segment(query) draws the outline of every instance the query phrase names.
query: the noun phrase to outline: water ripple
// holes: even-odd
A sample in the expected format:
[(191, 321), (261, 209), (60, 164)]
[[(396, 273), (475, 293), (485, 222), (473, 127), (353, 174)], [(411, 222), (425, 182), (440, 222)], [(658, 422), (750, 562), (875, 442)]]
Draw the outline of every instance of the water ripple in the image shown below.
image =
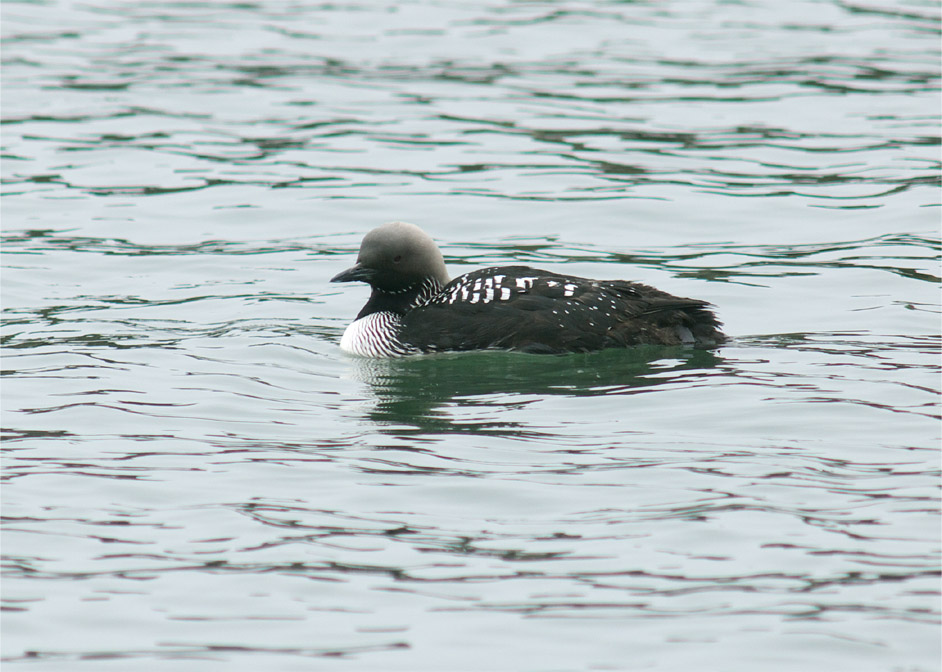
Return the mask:
[[(496, 659), (513, 669), (691, 669), (708, 657), (727, 670), (934, 669), (938, 662), (939, 530), (939, 20), (937, 8), (919, 0), (879, 4), (818, 0), (785, 3), (465, 2), (409, 0), (388, 4), (5, 2), (3, 6), (3, 562), (4, 662), (75, 668), (107, 662), (153, 668), (191, 661), (238, 670), (340, 665), (365, 670), (491, 669)], [(328, 279), (352, 262), (364, 231), (391, 218), (414, 221), (434, 233), (454, 274), (481, 265), (523, 263), (588, 277), (626, 278), (713, 302), (733, 339), (719, 349), (652, 348), (561, 357), (479, 353), (375, 362), (346, 359), (336, 344), (367, 296), (364, 288), (331, 286)]]

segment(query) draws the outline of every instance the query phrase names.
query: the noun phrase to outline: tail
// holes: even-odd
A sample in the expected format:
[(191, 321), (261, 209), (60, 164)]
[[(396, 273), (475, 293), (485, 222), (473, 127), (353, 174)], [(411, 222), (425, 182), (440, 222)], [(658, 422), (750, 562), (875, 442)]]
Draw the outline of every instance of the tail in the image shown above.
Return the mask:
[(713, 305), (705, 301), (674, 296), (648, 286), (620, 281), (608, 283), (609, 287), (625, 297), (635, 310), (629, 309), (629, 322), (640, 322), (642, 330), (651, 332), (656, 342), (709, 346), (718, 345), (728, 339), (721, 330), (722, 324), (712, 310)]

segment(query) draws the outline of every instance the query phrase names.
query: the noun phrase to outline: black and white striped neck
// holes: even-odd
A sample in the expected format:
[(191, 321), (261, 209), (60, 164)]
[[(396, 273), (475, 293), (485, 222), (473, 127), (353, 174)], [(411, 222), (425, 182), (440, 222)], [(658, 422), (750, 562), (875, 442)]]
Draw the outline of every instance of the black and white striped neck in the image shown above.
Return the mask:
[(376, 357), (401, 356), (420, 352), (416, 347), (402, 342), (399, 335), (403, 315), (427, 303), (441, 292), (443, 284), (435, 278), (427, 278), (421, 282), (392, 291), (373, 286), (370, 298), (353, 323), (345, 330), (341, 343), (341, 348), (349, 352), (363, 356)]
[(419, 282), (396, 290), (384, 289), (373, 285), (370, 298), (356, 318), (360, 319), (376, 312), (387, 312), (399, 315), (426, 303), (443, 289), (443, 284), (435, 278), (427, 278)]

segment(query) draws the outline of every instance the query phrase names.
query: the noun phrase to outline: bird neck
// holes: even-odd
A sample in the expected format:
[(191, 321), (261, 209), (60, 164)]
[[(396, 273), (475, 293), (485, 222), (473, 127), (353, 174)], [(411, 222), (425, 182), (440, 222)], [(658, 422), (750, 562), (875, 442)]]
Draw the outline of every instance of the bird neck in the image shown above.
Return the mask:
[(443, 288), (442, 282), (434, 278), (428, 278), (405, 288), (392, 291), (383, 290), (373, 286), (370, 298), (356, 318), (359, 319), (376, 312), (390, 312), (400, 315), (424, 303)]

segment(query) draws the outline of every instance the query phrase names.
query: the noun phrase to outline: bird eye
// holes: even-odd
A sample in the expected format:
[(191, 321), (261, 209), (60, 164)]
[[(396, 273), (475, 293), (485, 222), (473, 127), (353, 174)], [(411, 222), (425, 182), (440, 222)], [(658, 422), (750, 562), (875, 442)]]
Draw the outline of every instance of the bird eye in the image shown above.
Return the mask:
[(401, 261), (402, 257), (401, 255), (396, 255), (393, 260), (395, 262), (393, 263), (398, 263)]

